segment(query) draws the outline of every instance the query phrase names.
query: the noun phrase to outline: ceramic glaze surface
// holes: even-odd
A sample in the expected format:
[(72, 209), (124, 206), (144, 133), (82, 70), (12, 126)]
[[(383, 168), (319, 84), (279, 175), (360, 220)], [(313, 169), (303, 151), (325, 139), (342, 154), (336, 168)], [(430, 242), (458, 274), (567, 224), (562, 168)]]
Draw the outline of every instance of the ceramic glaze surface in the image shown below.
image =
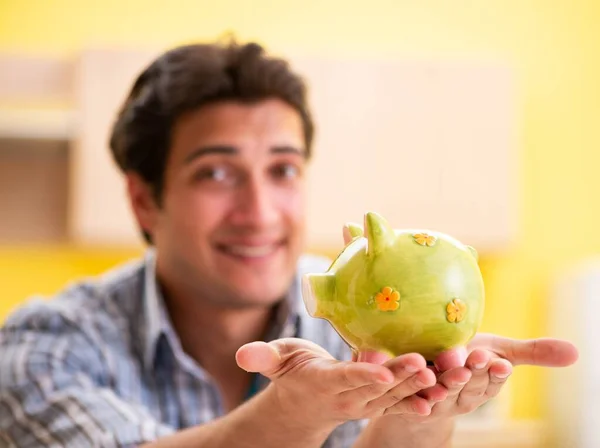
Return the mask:
[(394, 356), (411, 352), (421, 353), (427, 360), (432, 360), (442, 351), (468, 343), (476, 333), (481, 323), (484, 309), (484, 286), (475, 250), (442, 233), (421, 229), (393, 229), (385, 219), (376, 213), (370, 212), (365, 215), (364, 230), (356, 224), (346, 224), (346, 230), (353, 238), (341, 252), (326, 273), (308, 274), (303, 278), (303, 299), (311, 316), (328, 320), (344, 340), (356, 351), (376, 350)]

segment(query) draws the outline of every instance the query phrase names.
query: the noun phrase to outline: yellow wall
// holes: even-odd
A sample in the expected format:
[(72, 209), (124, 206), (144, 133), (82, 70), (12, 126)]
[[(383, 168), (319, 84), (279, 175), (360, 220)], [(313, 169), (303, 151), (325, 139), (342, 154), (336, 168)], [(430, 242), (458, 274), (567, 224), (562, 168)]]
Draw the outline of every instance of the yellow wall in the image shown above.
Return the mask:
[(128, 260), (140, 255), (140, 249), (132, 248), (96, 248), (56, 247), (6, 247), (0, 248), (0, 283), (2, 290), (0, 300), (0, 322), (20, 303), (34, 294), (45, 298), (49, 297), (70, 282), (85, 276), (96, 275), (117, 264)]
[[(596, 172), (600, 164), (600, 28), (600, 3), (595, 0), (530, 1), (526, 0), (373, 0), (365, 2), (343, 0), (319, 1), (228, 0), (214, 1), (199, 0), (159, 1), (1, 0), (0, 5), (0, 50), (70, 54), (87, 44), (169, 45), (196, 39), (213, 38), (227, 30), (235, 30), (240, 38), (256, 38), (277, 50), (292, 48), (326, 54), (340, 53), (392, 57), (408, 55), (427, 56), (501, 58), (513, 64), (519, 83), (520, 171), (520, 234), (516, 246), (502, 254), (482, 258), (489, 299), (484, 329), (515, 337), (545, 336), (544, 304), (555, 272), (580, 257), (600, 252), (600, 176)], [(17, 299), (32, 291), (54, 291), (62, 281), (76, 274), (95, 272), (126, 254), (70, 252), (60, 259), (65, 271), (53, 265), (58, 252), (48, 249), (41, 255), (0, 251), (0, 281), (2, 293)], [(519, 419), (543, 416), (545, 375), (541, 369), (519, 367), (512, 380), (514, 403), (511, 414)]]

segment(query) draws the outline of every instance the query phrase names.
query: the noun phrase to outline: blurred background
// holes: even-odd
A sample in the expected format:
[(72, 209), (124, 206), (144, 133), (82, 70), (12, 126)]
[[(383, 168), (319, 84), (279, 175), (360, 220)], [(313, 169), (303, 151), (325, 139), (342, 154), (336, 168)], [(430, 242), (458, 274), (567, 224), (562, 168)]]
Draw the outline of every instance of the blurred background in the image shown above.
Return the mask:
[(449, 233), (478, 249), (488, 296), (483, 330), (518, 338), (567, 337), (579, 345), (582, 357), (577, 366), (552, 373), (540, 368), (518, 367), (503, 395), (466, 421), (456, 446), (524, 446), (600, 447), (599, 422), (593, 416), (597, 368), (590, 351), (599, 337), (594, 312), (600, 288), (600, 200), (600, 3), (594, 0), (555, 1), (513, 0), (352, 1), (188, 0), (152, 1), (0, 0), (0, 322), (13, 308), (34, 294), (49, 296), (71, 281), (98, 273), (142, 253), (143, 248), (124, 201), (124, 188), (108, 155), (106, 132), (115, 111), (138, 71), (156, 54), (176, 44), (213, 40), (230, 31), (241, 41), (256, 40), (274, 53), (290, 59), (308, 80), (318, 126), (309, 218), (310, 251), (334, 256), (341, 247), (341, 223), (361, 220), (364, 209), (380, 210), (396, 227), (425, 226)]

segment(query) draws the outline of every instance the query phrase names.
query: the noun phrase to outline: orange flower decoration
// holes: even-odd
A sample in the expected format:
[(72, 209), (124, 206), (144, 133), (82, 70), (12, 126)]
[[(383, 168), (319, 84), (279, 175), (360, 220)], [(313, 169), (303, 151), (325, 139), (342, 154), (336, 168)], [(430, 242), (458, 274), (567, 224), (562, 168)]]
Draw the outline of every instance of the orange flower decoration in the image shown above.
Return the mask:
[(378, 309), (382, 311), (396, 311), (399, 307), (399, 301), (400, 297), (399, 292), (394, 290), (390, 287), (385, 286), (381, 290), (381, 291), (376, 294), (375, 299)]
[(447, 306), (446, 310), (447, 314), (447, 320), (450, 322), (457, 323), (461, 321), (466, 316), (467, 307), (465, 303), (459, 299), (453, 299)]
[(425, 245), (430, 247), (434, 245), (435, 244), (437, 239), (433, 236), (426, 233), (421, 233), (413, 235), (413, 236), (416, 242), (421, 245), (425, 246)]

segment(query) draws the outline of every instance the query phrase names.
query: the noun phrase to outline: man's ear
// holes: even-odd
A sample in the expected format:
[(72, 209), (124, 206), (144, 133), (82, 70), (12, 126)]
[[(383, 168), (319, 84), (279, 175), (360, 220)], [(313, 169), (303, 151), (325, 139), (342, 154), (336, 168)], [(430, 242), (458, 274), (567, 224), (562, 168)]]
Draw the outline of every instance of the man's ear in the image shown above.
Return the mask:
[(146, 183), (137, 173), (130, 172), (126, 174), (126, 182), (129, 202), (137, 222), (140, 228), (152, 236), (157, 221), (159, 209), (154, 197), (151, 186)]

